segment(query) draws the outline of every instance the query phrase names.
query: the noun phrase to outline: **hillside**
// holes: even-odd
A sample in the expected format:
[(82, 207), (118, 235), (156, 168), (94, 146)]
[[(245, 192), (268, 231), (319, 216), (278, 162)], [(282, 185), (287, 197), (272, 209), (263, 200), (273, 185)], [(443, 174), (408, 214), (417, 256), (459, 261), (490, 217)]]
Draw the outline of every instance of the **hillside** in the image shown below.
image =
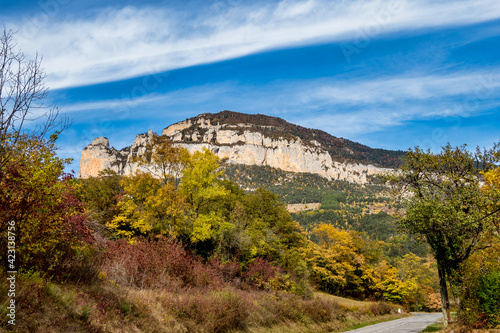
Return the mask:
[(242, 291), (232, 288), (177, 290), (173, 291), (162, 289), (130, 287), (104, 281), (88, 285), (68, 283), (62, 284), (35, 279), (27, 280), (23, 278), (18, 294), (19, 299), (18, 320), (15, 327), (8, 325), (5, 314), (0, 321), (0, 331), (5, 332), (71, 332), (75, 333), (100, 332), (155, 332), (168, 333), (203, 332), (339, 332), (348, 330), (360, 325), (376, 321), (383, 321), (405, 317), (407, 313), (398, 314), (398, 305), (382, 302), (361, 302), (316, 292), (311, 298), (307, 299), (293, 295), (284, 294), (277, 297), (271, 293)]
[(317, 175), (305, 173), (292, 173), (268, 167), (258, 166), (232, 165), (225, 165), (225, 178), (234, 181), (247, 191), (253, 191), (260, 187), (278, 195), (281, 201), (286, 204), (313, 203), (320, 203), (319, 207), (311, 205), (307, 211), (291, 213), (293, 217), (305, 230), (309, 229), (317, 222), (329, 223), (341, 228), (366, 232), (369, 237), (386, 241), (387, 239), (396, 235), (394, 214), (399, 207), (391, 197), (390, 193), (385, 187), (378, 185), (362, 185), (341, 181), (330, 181)]
[[(318, 175), (329, 180), (340, 180), (362, 184), (368, 183), (372, 176), (385, 172), (390, 168), (397, 167), (404, 152), (373, 149), (358, 143), (335, 137), (323, 131), (310, 129), (289, 123), (282, 119), (258, 114), (253, 115), (224, 111), (216, 114), (207, 113), (170, 125), (161, 133), (178, 145), (183, 147), (192, 153), (207, 148), (223, 160), (230, 164), (237, 164), (267, 166), (290, 172), (305, 172)], [(97, 175), (99, 171), (108, 168), (122, 175), (132, 174), (138, 168), (132, 161), (135, 156), (141, 156), (145, 151), (147, 145), (153, 135), (153, 131), (138, 135), (131, 146), (118, 150), (110, 147), (108, 138), (98, 138), (82, 150), (79, 177), (84, 178)]]

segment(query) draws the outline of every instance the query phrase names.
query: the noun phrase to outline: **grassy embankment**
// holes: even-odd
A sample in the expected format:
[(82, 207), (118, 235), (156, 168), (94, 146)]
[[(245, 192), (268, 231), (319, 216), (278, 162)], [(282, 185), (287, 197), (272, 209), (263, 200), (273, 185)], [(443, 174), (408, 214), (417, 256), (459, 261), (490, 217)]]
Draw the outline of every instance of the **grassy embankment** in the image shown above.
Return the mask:
[[(6, 303), (2, 301), (0, 326), (2, 331), (31, 332), (228, 332), (336, 332), (345, 330), (366, 322), (380, 321), (400, 317), (395, 306), (390, 304), (354, 301), (321, 293), (314, 293), (309, 299), (286, 293), (273, 293), (251, 290), (243, 290), (228, 286), (217, 289), (196, 288), (186, 289), (164, 288), (158, 289), (123, 286), (108, 280), (83, 285), (54, 283), (35, 277), (18, 279), (16, 294), (16, 327), (6, 323)], [(1, 293), (6, 295), (5, 284), (2, 284)]]

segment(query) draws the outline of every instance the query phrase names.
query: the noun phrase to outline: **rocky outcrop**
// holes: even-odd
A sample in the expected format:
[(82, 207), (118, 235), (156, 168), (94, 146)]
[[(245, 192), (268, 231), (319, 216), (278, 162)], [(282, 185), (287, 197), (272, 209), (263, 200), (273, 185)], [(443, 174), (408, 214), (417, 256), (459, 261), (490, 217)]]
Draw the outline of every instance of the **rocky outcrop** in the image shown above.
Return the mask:
[(92, 143), (83, 148), (81, 155), (80, 168), (78, 175), (79, 178), (85, 178), (98, 176), (99, 172), (108, 169), (123, 175), (127, 175), (131, 174), (138, 169), (138, 165), (132, 161), (135, 156), (143, 154), (146, 150), (146, 146), (153, 134), (151, 129), (147, 134), (141, 134), (137, 135), (133, 143), (130, 147), (126, 147), (118, 151), (114, 148), (109, 148), (109, 140), (104, 137), (95, 138)]
[[(333, 160), (331, 155), (317, 140), (304, 140), (278, 127), (252, 123), (215, 123), (209, 118), (202, 115), (194, 118), (174, 124), (164, 129), (162, 134), (168, 137), (174, 142), (192, 152), (207, 148), (229, 163), (252, 165), (264, 165), (292, 172), (305, 172), (317, 174), (331, 180), (343, 180), (362, 184), (368, 182), (368, 176), (384, 172), (390, 169), (367, 164), (343, 162)], [(131, 146), (118, 151), (110, 147), (107, 138), (97, 138), (89, 145), (83, 149), (79, 177), (85, 178), (96, 175), (101, 170), (108, 168), (124, 175), (128, 175), (137, 170), (137, 165), (132, 161), (134, 156), (144, 153), (147, 142), (152, 135), (152, 130), (147, 133), (138, 135)]]

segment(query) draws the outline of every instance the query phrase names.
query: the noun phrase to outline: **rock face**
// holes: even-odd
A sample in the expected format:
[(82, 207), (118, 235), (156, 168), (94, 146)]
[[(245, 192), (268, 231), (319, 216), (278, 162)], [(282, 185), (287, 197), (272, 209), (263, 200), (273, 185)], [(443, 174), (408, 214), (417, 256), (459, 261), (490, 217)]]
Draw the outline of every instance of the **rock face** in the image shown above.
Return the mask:
[[(349, 161), (333, 160), (331, 152), (332, 148), (304, 135), (298, 136), (279, 124), (265, 125), (275, 122), (278, 118), (257, 115), (253, 116), (244, 115), (245, 122), (238, 123), (241, 114), (227, 111), (216, 114), (205, 114), (171, 125), (163, 130), (162, 135), (169, 137), (172, 141), (187, 149), (191, 152), (208, 148), (220, 158), (232, 163), (251, 165), (264, 165), (292, 172), (305, 172), (317, 174), (331, 180), (343, 180), (362, 184), (368, 181), (368, 176), (377, 174), (390, 170), (383, 167)], [(108, 138), (97, 138), (89, 145), (83, 149), (80, 168), (79, 177), (85, 178), (97, 175), (99, 171), (108, 168), (124, 175), (128, 175), (134, 172), (138, 166), (131, 162), (133, 157), (144, 153), (146, 144), (153, 134), (151, 130), (146, 134), (139, 134), (131, 146), (118, 151), (113, 148), (109, 148)], [(263, 121), (262, 117), (272, 118), (270, 122)], [(229, 115), (230, 121), (224, 121), (225, 117)]]
[(153, 134), (151, 129), (147, 134), (138, 134), (132, 145), (133, 146), (123, 148), (119, 151), (114, 148), (109, 148), (109, 140), (104, 137), (95, 138), (92, 143), (84, 148), (83, 149), (81, 155), (80, 169), (78, 175), (79, 178), (85, 178), (98, 176), (99, 172), (105, 169), (109, 169), (123, 175), (129, 175), (139, 168), (135, 163), (132, 162), (133, 157), (142, 154), (146, 151), (146, 146)]

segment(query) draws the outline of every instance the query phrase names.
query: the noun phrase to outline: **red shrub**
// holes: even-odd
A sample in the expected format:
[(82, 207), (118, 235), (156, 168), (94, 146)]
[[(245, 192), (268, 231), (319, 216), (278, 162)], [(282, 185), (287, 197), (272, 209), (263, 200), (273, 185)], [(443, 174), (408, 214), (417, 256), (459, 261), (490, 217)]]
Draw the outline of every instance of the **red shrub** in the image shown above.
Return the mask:
[(189, 285), (193, 287), (210, 288), (217, 289), (223, 286), (224, 282), (222, 276), (221, 271), (209, 264), (205, 264), (201, 259), (197, 258), (192, 262), (192, 271), (188, 278), (189, 278)]
[(135, 244), (130, 244), (126, 240), (110, 241), (106, 245), (102, 269), (110, 279), (120, 283), (140, 287), (152, 287), (181, 286), (186, 283), (191, 272), (192, 258), (180, 244), (170, 239), (162, 238), (150, 241), (145, 239), (140, 240)]
[(107, 243), (102, 270), (107, 274), (108, 278), (119, 283), (140, 287), (169, 287), (174, 289), (180, 287), (205, 287), (216, 288), (223, 285), (223, 275), (219, 267), (204, 263), (202, 259), (189, 254), (180, 243), (174, 240), (165, 238), (160, 238), (153, 240), (140, 239), (136, 244), (131, 244), (124, 240), (120, 240)]
[(269, 281), (282, 273), (282, 269), (279, 267), (272, 264), (266, 260), (261, 258), (256, 258), (248, 267), (246, 271), (243, 275), (245, 281), (249, 286), (260, 289), (269, 289)]
[(191, 254), (178, 241), (161, 237), (153, 240), (141, 239), (134, 244), (130, 244), (126, 240), (108, 241), (105, 246), (104, 257), (102, 261), (102, 269), (108, 278), (118, 283), (137, 287), (166, 288), (173, 290), (186, 287), (219, 289), (230, 284), (236, 287), (254, 288), (268, 291), (275, 290), (289, 291), (295, 282), (289, 275), (285, 275), (282, 269), (259, 257), (251, 263), (243, 273), (239, 261), (223, 262), (218, 258), (213, 258), (207, 261)]
[(230, 283), (237, 287), (241, 284), (241, 263), (235, 260), (228, 262), (224, 262), (218, 257), (212, 258), (209, 262), (210, 265), (220, 272), (220, 275), (224, 282)]

